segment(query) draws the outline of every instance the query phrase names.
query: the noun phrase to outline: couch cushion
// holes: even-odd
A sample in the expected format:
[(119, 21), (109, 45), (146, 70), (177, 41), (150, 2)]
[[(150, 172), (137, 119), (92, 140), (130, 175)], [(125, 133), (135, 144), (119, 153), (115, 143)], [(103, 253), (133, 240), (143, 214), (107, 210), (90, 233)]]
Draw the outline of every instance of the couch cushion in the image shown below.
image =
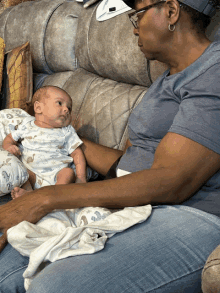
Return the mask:
[(217, 292), (215, 293), (220, 292), (220, 245), (218, 245), (214, 251), (210, 254), (203, 269), (202, 274), (202, 292), (206, 293)]
[[(155, 80), (158, 76), (164, 72), (167, 67), (158, 61), (156, 67), (153, 66), (149, 67), (149, 64), (137, 45), (137, 37), (134, 36), (133, 31), (133, 27), (128, 18), (127, 13), (121, 14), (115, 17), (102, 22), (96, 21), (96, 13), (97, 5), (83, 10), (80, 15), (76, 39), (76, 56), (79, 62), (79, 66), (89, 71), (97, 74), (106, 78), (112, 79), (116, 81), (147, 86), (150, 86), (151, 82)], [(153, 76), (149, 76), (149, 71), (152, 67), (154, 70)], [(150, 63), (155, 63), (155, 60)]]
[(11, 50), (19, 46), (28, 41), (30, 42), (34, 70), (37, 72), (46, 73), (50, 74), (54, 72), (73, 70), (77, 69), (77, 61), (75, 57), (75, 38), (80, 11), (85, 9), (83, 7), (74, 1), (56, 0), (51, 1), (45, 0), (40, 0), (42, 1), (25, 2), (13, 7), (11, 7), (4, 11), (0, 16), (0, 35), (5, 41), (7, 51)]
[(82, 69), (78, 69), (74, 72), (57, 73), (47, 77), (42, 85), (56, 85), (62, 87), (72, 98), (73, 126), (77, 131), (81, 135), (88, 138), (93, 141), (112, 148), (123, 149), (128, 138), (127, 127), (128, 118), (131, 112), (134, 108), (141, 100), (148, 88), (140, 86), (135, 86), (110, 80), (88, 72)]

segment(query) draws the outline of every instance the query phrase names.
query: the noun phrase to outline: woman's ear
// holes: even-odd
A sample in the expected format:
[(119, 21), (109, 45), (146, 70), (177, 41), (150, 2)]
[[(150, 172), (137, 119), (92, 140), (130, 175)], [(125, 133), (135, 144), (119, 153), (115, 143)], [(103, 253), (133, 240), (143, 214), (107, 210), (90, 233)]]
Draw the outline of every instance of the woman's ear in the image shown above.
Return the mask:
[(169, 24), (171, 25), (175, 25), (177, 22), (180, 16), (180, 6), (178, 1), (176, 0), (169, 0), (165, 3), (167, 3), (167, 15), (169, 20)]
[(37, 114), (41, 114), (42, 112), (43, 103), (39, 102), (40, 101), (35, 101), (34, 106), (34, 112)]

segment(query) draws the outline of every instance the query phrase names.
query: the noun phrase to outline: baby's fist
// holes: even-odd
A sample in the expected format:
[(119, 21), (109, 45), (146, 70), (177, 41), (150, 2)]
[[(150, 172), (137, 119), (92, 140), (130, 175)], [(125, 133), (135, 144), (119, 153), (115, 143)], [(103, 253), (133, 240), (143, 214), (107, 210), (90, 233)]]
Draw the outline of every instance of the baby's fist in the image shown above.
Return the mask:
[(75, 183), (86, 183), (86, 181), (87, 183), (86, 178), (78, 178), (77, 176)]
[(19, 149), (16, 145), (12, 145), (8, 147), (7, 150), (9, 152), (14, 155), (18, 157), (19, 155), (20, 157), (21, 153)]

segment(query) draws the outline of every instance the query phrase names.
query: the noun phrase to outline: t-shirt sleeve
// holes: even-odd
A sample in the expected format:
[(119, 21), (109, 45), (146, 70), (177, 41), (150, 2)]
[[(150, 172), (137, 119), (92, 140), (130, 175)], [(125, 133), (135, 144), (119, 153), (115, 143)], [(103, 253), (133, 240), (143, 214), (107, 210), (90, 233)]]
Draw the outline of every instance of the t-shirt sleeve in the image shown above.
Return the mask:
[(171, 126), (168, 132), (173, 132), (184, 136), (195, 141), (219, 154), (220, 154), (220, 64), (217, 64), (189, 83), (187, 85), (183, 86), (180, 92), (181, 96), (181, 101), (178, 112), (175, 117)]
[(67, 128), (66, 144), (66, 148), (68, 152), (68, 154), (71, 154), (76, 148), (82, 144), (83, 144), (83, 141), (80, 139), (75, 130), (70, 124)]
[(23, 122), (20, 124), (19, 124), (17, 129), (12, 131), (11, 133), (12, 137), (15, 141), (17, 141), (21, 138), (22, 139), (24, 134), (27, 129), (27, 126), (26, 125), (29, 120), (30, 120), (28, 116), (27, 118), (24, 118)]

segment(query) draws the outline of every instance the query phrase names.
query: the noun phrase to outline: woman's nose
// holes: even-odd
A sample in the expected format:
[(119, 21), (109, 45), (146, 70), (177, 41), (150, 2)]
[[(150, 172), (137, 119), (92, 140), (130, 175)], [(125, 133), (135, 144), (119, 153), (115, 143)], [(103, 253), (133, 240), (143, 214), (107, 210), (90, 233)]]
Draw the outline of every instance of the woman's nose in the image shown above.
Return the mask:
[(138, 28), (134, 28), (133, 31), (133, 32), (135, 36), (139, 36), (139, 32)]

